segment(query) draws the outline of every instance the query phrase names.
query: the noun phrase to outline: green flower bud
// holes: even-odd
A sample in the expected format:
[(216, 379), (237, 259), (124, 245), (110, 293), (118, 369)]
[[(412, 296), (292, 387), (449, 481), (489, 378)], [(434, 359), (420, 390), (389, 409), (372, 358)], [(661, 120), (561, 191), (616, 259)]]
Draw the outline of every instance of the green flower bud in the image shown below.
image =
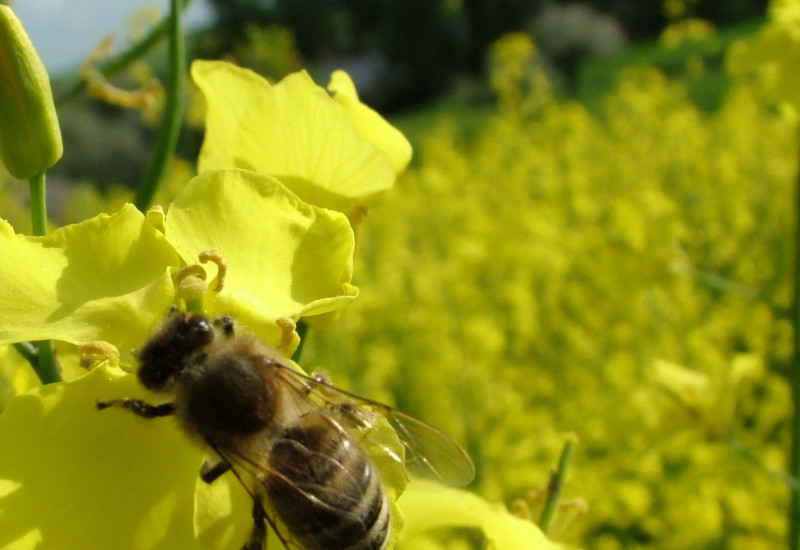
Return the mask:
[(62, 140), (48, 75), (21, 23), (8, 6), (0, 5), (0, 159), (10, 174), (19, 179), (27, 179), (48, 169), (61, 158), (63, 150)]

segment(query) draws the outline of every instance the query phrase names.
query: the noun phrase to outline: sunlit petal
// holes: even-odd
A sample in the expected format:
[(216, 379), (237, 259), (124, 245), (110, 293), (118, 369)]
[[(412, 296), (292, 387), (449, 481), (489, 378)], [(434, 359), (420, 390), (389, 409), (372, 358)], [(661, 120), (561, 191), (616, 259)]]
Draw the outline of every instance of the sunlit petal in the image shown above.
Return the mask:
[[(125, 396), (147, 397), (134, 378), (118, 369), (100, 367), (73, 382), (50, 384), (13, 399), (0, 418), (0, 515), (3, 527), (0, 531), (0, 548), (65, 550), (79, 548), (113, 548), (119, 550), (138, 550), (152, 548), (196, 548), (193, 514), (197, 473), (204, 456), (177, 428), (174, 419), (143, 420), (121, 409), (96, 410), (95, 401)], [(239, 549), (246, 537), (250, 519), (245, 511), (236, 537), (229, 537), (227, 545), (217, 544), (214, 548)], [(231, 506), (223, 500), (207, 499), (204, 503), (206, 515), (223, 516)], [(228, 480), (219, 479), (218, 483), (227, 484)]]
[(163, 235), (145, 221), (143, 215), (131, 205), (127, 205), (114, 215), (101, 215), (79, 224), (64, 227), (45, 237), (32, 237), (16, 234), (11, 226), (0, 220), (0, 265), (9, 267), (0, 271), (0, 343), (11, 343), (30, 340), (53, 339), (74, 343), (102, 340), (112, 342), (123, 352), (140, 344), (173, 301), (174, 291), (169, 269), (178, 266), (178, 255)]
[(412, 157), (412, 147), (404, 135), (390, 124), (378, 113), (360, 101), (355, 86), (347, 73), (338, 69), (332, 74), (328, 89), (333, 95), (334, 99), (346, 109), (361, 135), (373, 142), (377, 147), (388, 155), (397, 174), (402, 173), (407, 167)]
[(252, 331), (271, 343), (279, 342), (281, 333), (275, 321), (285, 317), (297, 320), (300, 316), (321, 314), (338, 309), (351, 302), (358, 292), (351, 284), (354, 237), (346, 217), (338, 212), (310, 206), (299, 199), (274, 178), (242, 170), (208, 171), (192, 180), (168, 210), (166, 235), (187, 263), (197, 263), (197, 254), (212, 247), (217, 248), (228, 265), (225, 287), (208, 307), (211, 314), (231, 314)]

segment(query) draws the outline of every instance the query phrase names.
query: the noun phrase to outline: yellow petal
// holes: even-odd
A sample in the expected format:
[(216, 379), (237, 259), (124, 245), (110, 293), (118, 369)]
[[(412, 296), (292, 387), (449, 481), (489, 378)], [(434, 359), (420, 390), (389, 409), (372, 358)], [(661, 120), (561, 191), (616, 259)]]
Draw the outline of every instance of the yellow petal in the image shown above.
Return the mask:
[[(52, 384), (15, 398), (0, 417), (0, 515), (3, 527), (0, 531), (0, 548), (64, 550), (112, 548), (116, 550), (143, 550), (153, 548), (198, 548), (194, 527), (194, 501), (198, 470), (205, 454), (179, 431), (173, 418), (143, 420), (122, 409), (96, 410), (95, 401), (125, 396), (149, 398), (132, 377), (117, 369), (100, 367), (72, 382)], [(246, 537), (249, 514), (239, 518), (239, 539), (214, 547), (238, 550)], [(230, 507), (227, 502), (207, 501), (204, 506), (218, 506), (216, 516), (220, 519)], [(215, 514), (215, 510), (207, 509), (205, 514)], [(222, 478), (216, 483), (229, 483)]]
[(142, 342), (173, 301), (174, 289), (169, 269), (178, 265), (178, 255), (162, 234), (145, 221), (143, 215), (131, 205), (127, 205), (114, 215), (101, 215), (79, 224), (66, 226), (45, 237), (32, 237), (16, 234), (11, 226), (0, 219), (0, 344), (32, 340), (53, 339), (74, 343), (103, 340), (113, 343), (124, 353)]
[(354, 237), (347, 218), (341, 213), (311, 206), (302, 201), (274, 178), (242, 170), (209, 171), (193, 179), (169, 208), (165, 234), (187, 263), (196, 263), (199, 252), (213, 247), (218, 249), (228, 266), (225, 287), (210, 307), (210, 314), (230, 314), (266, 341), (277, 345), (282, 336), (277, 320), (286, 317), (296, 320), (301, 316), (321, 314), (338, 309), (351, 302), (358, 292), (351, 284)]
[[(395, 179), (394, 160), (369, 139), (363, 136), (347, 109), (335, 101), (304, 72), (294, 73), (272, 87), (251, 72), (223, 63), (215, 64), (201, 63), (193, 66), (193, 75), (207, 101), (206, 135), (198, 166), (200, 172), (217, 169), (243, 168), (275, 176), (307, 202), (349, 214), (375, 194), (392, 187)], [(371, 134), (377, 134), (373, 123), (361, 121)]]
[(207, 104), (206, 135), (198, 160), (198, 171), (202, 173), (208, 170), (234, 168), (234, 139), (239, 127), (244, 112), (258, 97), (267, 93), (270, 87), (266, 80), (253, 72), (222, 61), (209, 61), (197, 60), (192, 63), (191, 74), (195, 83), (203, 92)]
[(488, 548), (498, 550), (560, 550), (562, 546), (549, 540), (535, 524), (512, 515), (501, 506), (494, 505), (472, 493), (464, 490), (443, 487), (431, 482), (412, 481), (397, 503), (405, 518), (405, 527), (401, 533), (398, 548), (408, 550), (415, 548), (415, 538), (424, 536), (427, 532), (458, 528), (472, 528), (481, 530), (488, 542)]
[(322, 206), (341, 207), (330, 202), (329, 193), (354, 203), (360, 198), (391, 188), (394, 182), (395, 174), (389, 158), (370, 141), (363, 138), (344, 109), (330, 98), (327, 93), (313, 82), (306, 72), (300, 72), (288, 76), (270, 89), (269, 93), (259, 97), (245, 113), (237, 135), (235, 161), (237, 166), (287, 179), (288, 186), (299, 179), (321, 190), (316, 195), (311, 187), (292, 189), (306, 201)]
[(377, 147), (389, 156), (395, 171), (399, 175), (406, 169), (411, 159), (412, 153), (411, 145), (402, 133), (391, 125), (378, 113), (360, 101), (355, 87), (352, 80), (346, 72), (338, 70), (332, 74), (328, 89), (333, 95), (334, 99), (346, 109), (361, 135), (373, 142)]
[(0, 346), (0, 414), (2, 412), (13, 397), (41, 384), (33, 369), (13, 347), (9, 346)]

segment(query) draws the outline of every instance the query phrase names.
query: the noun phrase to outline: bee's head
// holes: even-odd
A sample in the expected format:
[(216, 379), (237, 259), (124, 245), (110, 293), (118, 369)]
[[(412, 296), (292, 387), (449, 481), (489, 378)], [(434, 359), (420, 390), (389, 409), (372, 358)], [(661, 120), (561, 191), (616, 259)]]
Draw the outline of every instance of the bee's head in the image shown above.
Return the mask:
[(153, 391), (164, 392), (171, 390), (179, 374), (190, 364), (192, 359), (213, 341), (215, 333), (213, 325), (204, 315), (184, 313), (176, 310), (171, 313), (160, 329), (158, 329), (137, 353), (140, 363), (138, 377), (143, 386)]

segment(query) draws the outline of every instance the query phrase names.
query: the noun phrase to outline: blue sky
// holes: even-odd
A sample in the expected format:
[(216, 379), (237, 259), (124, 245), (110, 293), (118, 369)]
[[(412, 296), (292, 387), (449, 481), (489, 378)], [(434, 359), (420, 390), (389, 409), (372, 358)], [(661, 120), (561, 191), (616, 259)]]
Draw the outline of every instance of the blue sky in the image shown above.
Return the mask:
[[(114, 33), (119, 47), (124, 47), (128, 20), (136, 13), (148, 8), (162, 15), (166, 13), (169, 5), (168, 0), (14, 0), (11, 6), (23, 24), (46, 67), (52, 73), (70, 69), (80, 64), (90, 51), (108, 34)], [(205, 0), (194, 0), (186, 13), (185, 23), (190, 26), (202, 25), (210, 20), (211, 11)]]

